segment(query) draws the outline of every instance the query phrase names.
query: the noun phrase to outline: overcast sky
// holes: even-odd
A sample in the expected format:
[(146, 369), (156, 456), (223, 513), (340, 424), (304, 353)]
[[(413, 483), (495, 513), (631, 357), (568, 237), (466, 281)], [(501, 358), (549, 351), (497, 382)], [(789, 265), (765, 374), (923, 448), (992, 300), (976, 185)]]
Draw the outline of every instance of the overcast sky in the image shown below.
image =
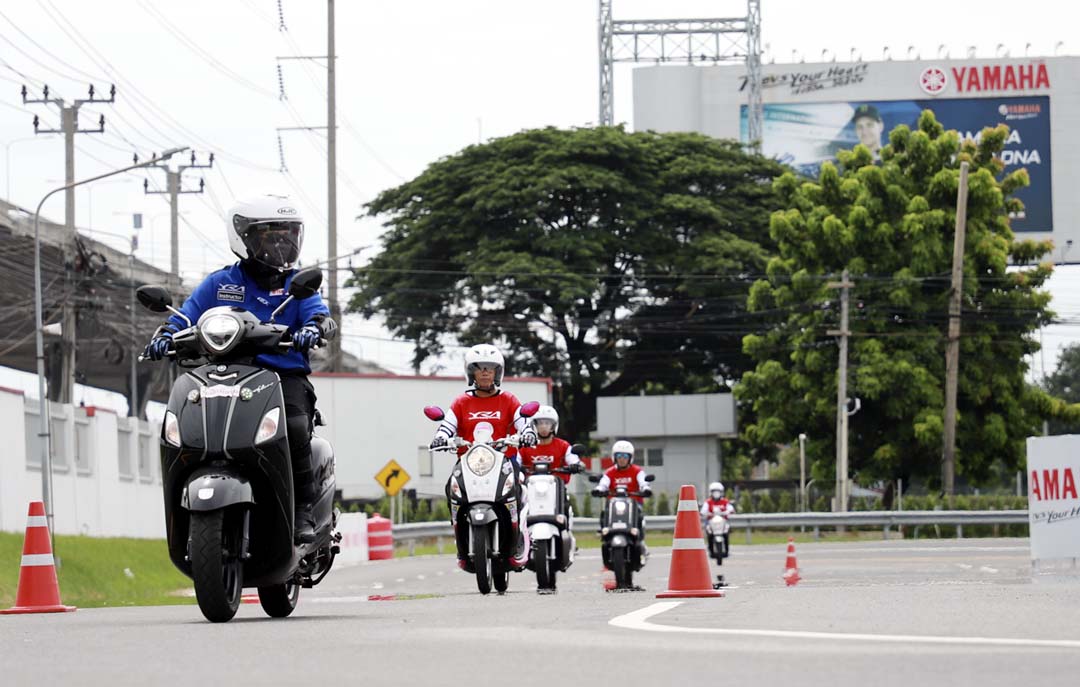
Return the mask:
[[(303, 257), (309, 260), (325, 257), (326, 170), (324, 133), (284, 132), (281, 137), (288, 174), (281, 174), (276, 127), (326, 124), (325, 70), (322, 62), (282, 61), (285, 101), (280, 98), (276, 56), (326, 54), (326, 4), (320, 0), (280, 0), (253, 0), (108, 0), (29, 0), (0, 3), (0, 144), (11, 165), (0, 170), (0, 195), (30, 208), (64, 176), (62, 137), (33, 135), (32, 116), (39, 115), (44, 129), (60, 126), (56, 106), (22, 104), (18, 89), (25, 83), (36, 98), (46, 82), (53, 97), (84, 98), (91, 78), (100, 97), (115, 82), (117, 103), (84, 105), (79, 124), (90, 129), (104, 113), (107, 133), (77, 136), (77, 178), (129, 163), (133, 149), (143, 155), (179, 144), (216, 154), (215, 169), (187, 171), (184, 186), (194, 188), (205, 177), (206, 193), (181, 197), (181, 271), (192, 280), (231, 261), (221, 217), (234, 197), (273, 191), (291, 194), (305, 213), (308, 229)], [(376, 244), (381, 228), (372, 220), (355, 221), (361, 205), (380, 191), (418, 174), (431, 162), (477, 141), (543, 125), (582, 126), (597, 120), (597, 0), (337, 0), (339, 252)], [(765, 59), (820, 61), (824, 49), (846, 60), (852, 48), (866, 60), (879, 59), (886, 45), (894, 58), (937, 55), (942, 43), (955, 58), (974, 45), (980, 58), (994, 56), (1000, 43), (1015, 56), (1062, 54), (1080, 51), (1080, 38), (1071, 39), (1074, 12), (1068, 2), (1001, 2), (762, 0)], [(163, 189), (164, 174), (156, 172), (121, 177), (77, 192), (77, 223), (105, 241), (124, 247), (132, 213), (144, 214), (139, 256), (160, 266), (168, 266), (168, 206), (163, 195), (143, 195), (143, 178)], [(615, 19), (744, 16), (745, 2), (717, 0), (614, 0)], [(390, 342), (378, 323), (347, 321), (345, 347), (398, 372), (408, 372), (411, 346)], [(1052, 284), (1058, 314), (1080, 318), (1080, 277), (1069, 267)], [(615, 120), (631, 123), (630, 65), (616, 66)], [(1046, 366), (1051, 371), (1058, 347), (1080, 336), (1079, 327), (1057, 327), (1046, 330)], [(53, 219), (63, 219), (62, 194), (45, 206)]]

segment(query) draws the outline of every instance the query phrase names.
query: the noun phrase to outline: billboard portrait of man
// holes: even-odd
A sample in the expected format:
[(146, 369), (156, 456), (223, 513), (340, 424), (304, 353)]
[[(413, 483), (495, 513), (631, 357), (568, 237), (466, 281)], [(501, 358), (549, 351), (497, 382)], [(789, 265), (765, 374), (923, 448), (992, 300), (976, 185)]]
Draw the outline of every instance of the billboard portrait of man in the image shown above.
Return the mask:
[(882, 147), (882, 135), (884, 131), (884, 123), (878, 110), (873, 104), (862, 104), (855, 109), (851, 122), (859, 142), (869, 148), (875, 160), (880, 158), (880, 151)]

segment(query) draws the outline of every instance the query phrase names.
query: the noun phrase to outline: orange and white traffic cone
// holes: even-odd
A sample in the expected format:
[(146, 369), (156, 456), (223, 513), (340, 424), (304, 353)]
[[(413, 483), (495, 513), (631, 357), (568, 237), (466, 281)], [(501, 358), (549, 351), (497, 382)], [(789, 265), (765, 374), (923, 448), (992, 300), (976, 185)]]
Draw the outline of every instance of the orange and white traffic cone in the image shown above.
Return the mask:
[(799, 570), (797, 566), (794, 542), (793, 538), (789, 537), (785, 567), (783, 578), (787, 586), (795, 586), (800, 580)]
[(48, 613), (76, 611), (76, 607), (63, 605), (60, 600), (58, 584), (51, 547), (50, 535), (43, 503), (39, 501), (30, 502), (15, 606), (4, 610), (0, 610), (0, 614)]
[(682, 485), (676, 518), (669, 578), (668, 590), (657, 594), (657, 598), (718, 597), (723, 597), (724, 593), (713, 588), (701, 525), (695, 488), (691, 485)]

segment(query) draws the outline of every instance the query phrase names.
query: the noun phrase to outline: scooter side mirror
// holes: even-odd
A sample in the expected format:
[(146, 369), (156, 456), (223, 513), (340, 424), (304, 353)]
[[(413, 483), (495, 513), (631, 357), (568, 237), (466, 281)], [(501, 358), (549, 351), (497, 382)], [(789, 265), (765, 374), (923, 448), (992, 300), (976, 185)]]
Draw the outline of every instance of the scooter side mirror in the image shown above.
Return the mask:
[(597, 474), (589, 474), (587, 477), (588, 481), (594, 483), (599, 483), (601, 479), (601, 475)]
[(302, 300), (311, 297), (317, 293), (323, 281), (323, 275), (321, 269), (314, 267), (310, 267), (296, 273), (291, 280), (288, 293), (297, 300)]
[(531, 417), (536, 414), (540, 407), (539, 403), (535, 401), (531, 401), (522, 405), (520, 412), (521, 416), (527, 418)]
[(164, 287), (153, 285), (145, 285), (137, 288), (136, 295), (140, 303), (146, 308), (154, 312), (166, 312), (172, 304), (171, 294)]
[(426, 406), (423, 411), (426, 417), (431, 421), (440, 422), (445, 418), (445, 413), (439, 406)]
[(580, 457), (587, 456), (587, 447), (582, 444), (578, 443), (572, 445), (571, 449), (574, 454)]
[(647, 474), (645, 477), (645, 481), (648, 482), (653, 482), (655, 479), (655, 475), (651, 474)]

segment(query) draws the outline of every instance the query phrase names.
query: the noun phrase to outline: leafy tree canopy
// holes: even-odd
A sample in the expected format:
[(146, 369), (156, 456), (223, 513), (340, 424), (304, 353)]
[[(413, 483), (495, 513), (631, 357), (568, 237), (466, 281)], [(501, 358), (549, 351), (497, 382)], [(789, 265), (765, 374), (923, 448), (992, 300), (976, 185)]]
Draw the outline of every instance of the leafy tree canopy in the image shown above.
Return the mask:
[[(1059, 357), (1057, 369), (1045, 381), (1044, 388), (1052, 397), (1060, 399), (1070, 404), (1080, 404), (1080, 344), (1073, 344), (1064, 348)], [(1080, 433), (1080, 422), (1068, 417), (1051, 419), (1049, 429), (1051, 434), (1073, 434)]]
[[(1040, 433), (1042, 417), (1076, 411), (1025, 382), (1026, 357), (1039, 349), (1033, 330), (1050, 321), (1049, 294), (1040, 288), (1051, 272), (1051, 265), (1033, 264), (1050, 251), (1050, 244), (1016, 240), (1008, 224), (1007, 213), (1022, 208), (1009, 194), (1029, 182), (1024, 169), (1007, 174), (996, 156), (1002, 149), (1008, 133), (1006, 126), (984, 130), (976, 143), (943, 128), (930, 111), (923, 112), (915, 131), (903, 125), (893, 130), (877, 165), (864, 145), (838, 155), (839, 165), (825, 164), (816, 181), (785, 174), (774, 185), (786, 208), (771, 215), (770, 231), (780, 253), (767, 265), (768, 276), (752, 286), (749, 310), (785, 312), (784, 324), (765, 334), (747, 335), (743, 347), (757, 364), (735, 391), (757, 418), (743, 430), (747, 441), (761, 447), (790, 442), (802, 431), (809, 435), (808, 451), (817, 480), (831, 480), (835, 473), (837, 345), (826, 331), (839, 328), (839, 291), (827, 287), (846, 267), (852, 277), (849, 396), (861, 398), (862, 408), (851, 420), (850, 460), (853, 476), (869, 479), (920, 478), (938, 485), (942, 451), (945, 353), (956, 203), (961, 160), (970, 163), (964, 271), (957, 438), (957, 478), (976, 484), (1003, 478), (1023, 464), (1026, 437)], [(1010, 259), (1024, 268), (1009, 269)]]
[(749, 364), (741, 350), (741, 338), (748, 328), (745, 302), (752, 275), (762, 274), (770, 253), (768, 216), (777, 205), (770, 182), (783, 171), (776, 162), (746, 152), (736, 143), (693, 134), (628, 133), (621, 128), (545, 129), (527, 131), (467, 148), (433, 164), (414, 179), (381, 194), (366, 207), (370, 215), (385, 217), (384, 250), (366, 267), (355, 272), (353, 284), (360, 288), (350, 303), (351, 311), (382, 315), (393, 333), (415, 342), (415, 365), (456, 343), (498, 342), (507, 353), (508, 373), (552, 376), (565, 434), (580, 436), (593, 427), (596, 397), (646, 391), (714, 390), (724, 380), (737, 379)]

